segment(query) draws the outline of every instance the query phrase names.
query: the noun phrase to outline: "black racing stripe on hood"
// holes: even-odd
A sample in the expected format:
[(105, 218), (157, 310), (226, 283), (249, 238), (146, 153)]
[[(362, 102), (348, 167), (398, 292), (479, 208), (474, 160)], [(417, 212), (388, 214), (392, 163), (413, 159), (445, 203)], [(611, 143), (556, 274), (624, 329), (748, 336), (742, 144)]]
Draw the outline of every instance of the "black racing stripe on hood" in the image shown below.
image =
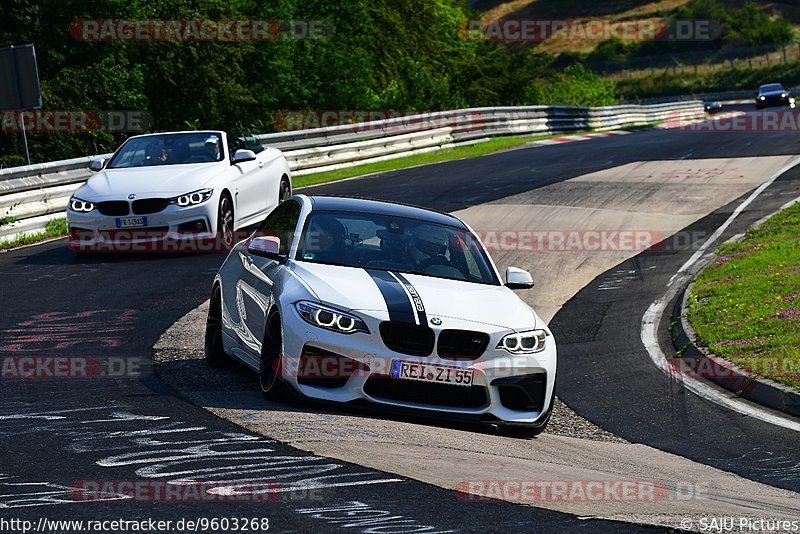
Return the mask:
[(412, 306), (416, 309), (420, 325), (427, 325), (427, 318), (423, 301), (422, 301), (421, 297), (413, 285), (400, 273), (393, 272), (394, 275), (405, 285), (408, 292), (411, 296), (412, 302)]
[(382, 295), (386, 304), (390, 320), (400, 322), (412, 324), (416, 324), (414, 311), (408, 296), (400, 283), (392, 275), (385, 271), (370, 269), (365, 269), (375, 283)]

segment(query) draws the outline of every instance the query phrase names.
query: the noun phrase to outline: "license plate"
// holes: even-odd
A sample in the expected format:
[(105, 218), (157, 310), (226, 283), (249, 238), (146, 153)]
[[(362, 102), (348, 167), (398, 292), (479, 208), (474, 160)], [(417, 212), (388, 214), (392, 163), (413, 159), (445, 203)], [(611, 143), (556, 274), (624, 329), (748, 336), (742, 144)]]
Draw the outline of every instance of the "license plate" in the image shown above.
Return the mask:
[(147, 227), (147, 217), (128, 217), (126, 218), (116, 218), (116, 228), (124, 228)]
[(411, 362), (399, 360), (393, 360), (391, 368), (391, 377), (396, 379), (413, 380), (461, 386), (471, 386), (473, 382), (474, 369), (468, 369), (435, 365), (417, 362)]

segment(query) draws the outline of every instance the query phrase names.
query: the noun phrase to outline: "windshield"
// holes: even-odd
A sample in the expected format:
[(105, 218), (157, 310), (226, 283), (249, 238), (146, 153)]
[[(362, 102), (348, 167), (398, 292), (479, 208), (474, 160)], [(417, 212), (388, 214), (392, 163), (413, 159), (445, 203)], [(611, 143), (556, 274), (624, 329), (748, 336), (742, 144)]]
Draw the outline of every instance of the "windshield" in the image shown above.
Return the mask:
[(388, 270), (484, 284), (500, 285), (485, 253), (474, 235), (467, 231), (452, 227), (402, 218), (367, 213), (333, 212), (313, 212), (307, 219), (296, 258), (301, 261), (383, 270)]
[(771, 92), (782, 91), (784, 90), (782, 85), (780, 84), (768, 84), (766, 85), (762, 85), (760, 89), (761, 92)]
[(127, 141), (109, 163), (108, 168), (121, 168), (199, 163), (208, 163), (221, 161), (224, 157), (222, 138), (221, 134), (217, 132), (194, 132), (175, 134), (158, 134), (132, 138)]

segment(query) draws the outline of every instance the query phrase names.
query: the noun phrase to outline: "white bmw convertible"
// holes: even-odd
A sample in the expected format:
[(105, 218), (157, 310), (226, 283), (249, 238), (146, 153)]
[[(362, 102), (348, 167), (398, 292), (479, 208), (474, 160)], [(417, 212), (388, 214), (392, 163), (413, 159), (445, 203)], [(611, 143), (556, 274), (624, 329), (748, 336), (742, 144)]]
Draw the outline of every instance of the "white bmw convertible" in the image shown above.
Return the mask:
[(74, 192), (67, 208), (70, 247), (77, 251), (108, 250), (170, 250), (170, 245), (186, 242), (211, 244), (229, 248), (235, 240), (234, 231), (259, 222), (282, 201), (291, 195), (291, 173), (281, 150), (263, 147), (251, 137), (229, 137), (221, 131), (194, 131), (142, 135), (129, 138), (108, 161), (94, 160), (89, 168), (97, 173)]
[(297, 195), (279, 205), (250, 238), (235, 245), (214, 280), (206, 329), (205, 354), (209, 365), (220, 366), (235, 358), (259, 373), (261, 391), (276, 399), (290, 392), (301, 397), (340, 403), (363, 403), (389, 410), (413, 411), (498, 425), (511, 433), (535, 435), (545, 430), (553, 407), (557, 355), (554, 338), (540, 317), (512, 291), (534, 286), (530, 273), (509, 266), (504, 284), (491, 258), (470, 228), (455, 216), (410, 206), (362, 199)]

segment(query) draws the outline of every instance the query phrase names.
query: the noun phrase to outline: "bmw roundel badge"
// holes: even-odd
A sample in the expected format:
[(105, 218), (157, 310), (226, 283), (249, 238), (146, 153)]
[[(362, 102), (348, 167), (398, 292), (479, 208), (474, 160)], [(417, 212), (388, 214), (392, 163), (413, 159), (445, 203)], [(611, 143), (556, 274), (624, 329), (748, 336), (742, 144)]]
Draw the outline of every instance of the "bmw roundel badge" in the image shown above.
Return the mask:
[(438, 326), (442, 324), (442, 320), (440, 318), (436, 317), (432, 317), (430, 320), (431, 324)]

